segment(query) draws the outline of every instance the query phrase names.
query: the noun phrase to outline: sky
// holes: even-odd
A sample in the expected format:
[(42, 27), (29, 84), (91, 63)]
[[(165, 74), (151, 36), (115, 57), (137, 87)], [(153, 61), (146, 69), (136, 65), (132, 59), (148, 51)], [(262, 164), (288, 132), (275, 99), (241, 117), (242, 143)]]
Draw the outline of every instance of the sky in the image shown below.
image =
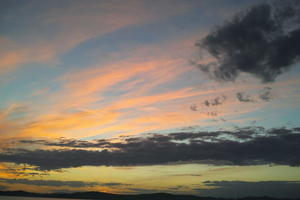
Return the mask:
[(162, 192), (221, 197), (268, 196), (279, 197), (300, 198), (300, 116), (300, 47), (300, 3), (296, 1), (232, 0), (221, 1), (213, 0), (113, 0), (107, 1), (51, 0), (0, 0), (0, 190), (23, 190), (33, 192), (55, 192), (94, 191), (127, 194)]

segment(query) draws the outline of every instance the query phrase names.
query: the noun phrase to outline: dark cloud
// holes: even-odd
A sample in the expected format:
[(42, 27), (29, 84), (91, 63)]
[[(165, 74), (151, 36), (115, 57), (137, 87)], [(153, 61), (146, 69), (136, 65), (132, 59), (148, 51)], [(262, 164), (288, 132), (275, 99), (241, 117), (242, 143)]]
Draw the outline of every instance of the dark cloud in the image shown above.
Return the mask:
[(123, 193), (134, 194), (149, 194), (154, 193), (169, 192), (166, 190), (153, 189), (137, 188), (133, 188), (131, 187), (126, 189), (130, 191), (126, 191), (128, 192), (124, 191)]
[(73, 181), (68, 181), (50, 180), (38, 180), (20, 179), (12, 179), (0, 178), (0, 182), (11, 184), (24, 184), (28, 185), (45, 186), (62, 186), (79, 187), (83, 187), (96, 186), (100, 184), (96, 182), (91, 182)]
[(213, 99), (209, 100), (205, 100), (203, 103), (203, 105), (207, 106), (207, 107), (211, 106), (215, 106), (223, 104), (223, 103), (226, 99), (226, 96), (224, 95), (220, 96), (219, 96)]
[(215, 111), (210, 111), (212, 112), (204, 112), (205, 115), (209, 116), (214, 117), (218, 116), (219, 112)]
[(259, 98), (264, 101), (268, 102), (272, 100), (273, 98), (273, 96), (271, 92), (272, 88), (268, 87), (267, 87), (263, 88), (263, 89), (259, 91)]
[(171, 176), (179, 176), (190, 177), (188, 176), (193, 177), (199, 177), (203, 175), (200, 174), (175, 174)]
[[(13, 174), (17, 176), (45, 176), (50, 174), (47, 173), (33, 172), (29, 172), (13, 171), (8, 171), (5, 173), (9, 174)], [(2, 169), (1, 171), (3, 171)]]
[[(49, 175), (49, 174), (45, 172), (37, 171), (36, 168), (30, 168), (24, 167), (24, 166), (20, 168), (16, 167), (9, 167), (5, 166), (7, 167), (0, 169), (0, 172), (2, 172), (6, 174), (18, 176), (23, 176), (21, 177), (28, 176), (42, 176)], [(30, 172), (26, 171), (28, 170), (32, 171)]]
[[(202, 104), (202, 106), (204, 105), (206, 107), (211, 107), (215, 106), (222, 105), (227, 98), (225, 95), (220, 95), (222, 96), (218, 96), (212, 99), (208, 99), (203, 101)], [(197, 111), (201, 110), (198, 108), (201, 107), (201, 106), (194, 105), (190, 106), (190, 108), (192, 111)], [(215, 112), (202, 112), (202, 113), (207, 115), (210, 116), (217, 116), (218, 114), (218, 113), (214, 111)]]
[(193, 111), (198, 111), (198, 106), (197, 105), (193, 105), (189, 107), (191, 108), (190, 109)]
[(18, 141), (19, 143), (32, 145), (35, 144), (49, 146), (64, 147), (83, 148), (104, 148), (109, 146), (110, 144), (109, 139), (102, 139), (91, 141), (87, 141), (77, 140), (71, 139), (61, 138), (55, 141), (43, 140), (22, 140)]
[(178, 191), (184, 189), (186, 189), (188, 187), (183, 185), (179, 185), (177, 186), (168, 188), (169, 190), (173, 190)]
[(254, 100), (250, 97), (252, 96), (245, 94), (247, 93), (241, 92), (237, 92), (236, 95), (237, 99), (241, 102), (254, 102)]
[(92, 182), (74, 181), (70, 181), (50, 180), (39, 180), (19, 179), (12, 179), (0, 178), (0, 182), (4, 183), (13, 184), (24, 184), (28, 185), (45, 186), (60, 186), (79, 187), (85, 187), (104, 186), (110, 187), (121, 186), (127, 186), (130, 184), (125, 184), (113, 182), (104, 183)]
[(299, 190), (300, 186), (300, 181), (264, 181), (256, 182), (234, 181), (207, 181), (203, 184), (213, 188), (201, 189), (196, 189), (200, 195), (205, 196), (223, 197), (232, 198), (250, 197), (259, 196), (261, 197), (266, 196), (280, 198), (300, 198), (300, 194)]
[(1, 185), (0, 186), (0, 192), (2, 189), (2, 191), (7, 189), (9, 187)]
[(210, 75), (212, 78), (223, 81), (233, 81), (238, 77), (241, 72), (251, 74), (258, 78), (263, 82), (272, 82), (280, 75), (300, 60), (300, 45), (296, 45), (300, 43), (300, 1), (294, 0), (287, 0), (283, 1), (272, 1), (272, 5), (268, 4), (263, 4), (257, 5), (235, 15), (231, 20), (220, 26), (211, 32), (202, 40), (196, 44), (199, 48), (208, 52), (216, 61), (206, 64), (199, 64), (199, 68), (204, 72)]
[(205, 100), (204, 103), (205, 106), (209, 107), (210, 106), (210, 102), (207, 100)]
[(266, 129), (259, 127), (248, 127), (237, 129), (233, 131), (197, 132), (184, 132), (172, 133), (165, 135), (151, 134), (146, 137), (125, 138), (122, 142), (107, 142), (106, 149), (95, 151), (78, 149), (58, 150), (35, 150), (13, 149), (0, 154), (0, 162), (12, 162), (18, 164), (27, 164), (37, 166), (42, 170), (49, 170), (73, 167), (88, 166), (124, 166), (151, 165), (182, 162), (196, 162), (213, 164), (244, 165), (269, 164), (275, 164), (295, 166), (300, 166), (300, 132), (295, 129), (280, 128), (274, 129)]

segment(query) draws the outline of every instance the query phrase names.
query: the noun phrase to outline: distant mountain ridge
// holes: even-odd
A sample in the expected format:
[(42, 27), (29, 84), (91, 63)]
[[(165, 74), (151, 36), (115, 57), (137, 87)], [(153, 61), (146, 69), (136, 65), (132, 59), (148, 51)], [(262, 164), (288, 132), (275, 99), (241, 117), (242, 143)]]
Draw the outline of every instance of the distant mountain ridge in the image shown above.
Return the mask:
[[(34, 193), (22, 191), (0, 191), (0, 196), (13, 196), (34, 197), (63, 198), (84, 199), (88, 199), (111, 200), (228, 200), (230, 199), (226, 198), (202, 197), (190, 195), (180, 195), (164, 193), (141, 194), (133, 195), (128, 195), (114, 194), (98, 192), (86, 192), (64, 193), (51, 193), (47, 194), (41, 193)], [(269, 197), (247, 197), (245, 198), (239, 198), (239, 200), (292, 200), (290, 199), (281, 199)]]

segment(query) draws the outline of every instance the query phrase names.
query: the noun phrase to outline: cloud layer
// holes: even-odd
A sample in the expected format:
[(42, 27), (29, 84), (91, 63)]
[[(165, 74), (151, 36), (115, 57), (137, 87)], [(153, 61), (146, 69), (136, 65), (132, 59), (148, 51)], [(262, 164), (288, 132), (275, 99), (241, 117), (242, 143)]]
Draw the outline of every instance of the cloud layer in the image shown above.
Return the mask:
[[(300, 138), (299, 129), (291, 129), (283, 128), (273, 129), (253, 128), (249, 127), (230, 131), (200, 132), (195, 133), (191, 132), (172, 133), (165, 135), (160, 135), (154, 134), (147, 137), (136, 137), (126, 138), (120, 142), (111, 142), (107, 140), (100, 140), (92, 142), (72, 141), (61, 141), (56, 143), (52, 143), (47, 141), (25, 141), (28, 143), (37, 143), (52, 146), (57, 146), (74, 147), (71, 149), (35, 150), (13, 149), (8, 150), (0, 154), (0, 162), (11, 162), (19, 164), (24, 163), (37, 166), (43, 170), (50, 170), (64, 168), (86, 166), (122, 166), (151, 165), (182, 162), (195, 162), (218, 165), (242, 165), (275, 164), (295, 166), (300, 166), (299, 152), (300, 154)], [(96, 147), (103, 149), (99, 150), (74, 149), (77, 147)]]
[(109, 187), (124, 185), (121, 183), (115, 183), (111, 182), (105, 183), (92, 182), (74, 181), (70, 181), (52, 180), (38, 180), (20, 179), (12, 179), (0, 178), (0, 182), (2, 183), (15, 184), (24, 184), (28, 185), (45, 186), (62, 186), (77, 187), (75, 188), (81, 187), (85, 187), (104, 186), (111, 186)]

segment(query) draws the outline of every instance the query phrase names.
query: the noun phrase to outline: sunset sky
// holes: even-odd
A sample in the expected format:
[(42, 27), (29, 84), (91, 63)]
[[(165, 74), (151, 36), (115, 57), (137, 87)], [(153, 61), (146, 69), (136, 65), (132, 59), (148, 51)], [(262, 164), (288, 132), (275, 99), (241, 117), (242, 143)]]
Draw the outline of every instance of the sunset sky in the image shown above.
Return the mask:
[(81, 0), (0, 0), (0, 189), (39, 192), (95, 191), (126, 194), (162, 192), (219, 197), (268, 196), (300, 198), (300, 46), (300, 1), (229, 0)]

